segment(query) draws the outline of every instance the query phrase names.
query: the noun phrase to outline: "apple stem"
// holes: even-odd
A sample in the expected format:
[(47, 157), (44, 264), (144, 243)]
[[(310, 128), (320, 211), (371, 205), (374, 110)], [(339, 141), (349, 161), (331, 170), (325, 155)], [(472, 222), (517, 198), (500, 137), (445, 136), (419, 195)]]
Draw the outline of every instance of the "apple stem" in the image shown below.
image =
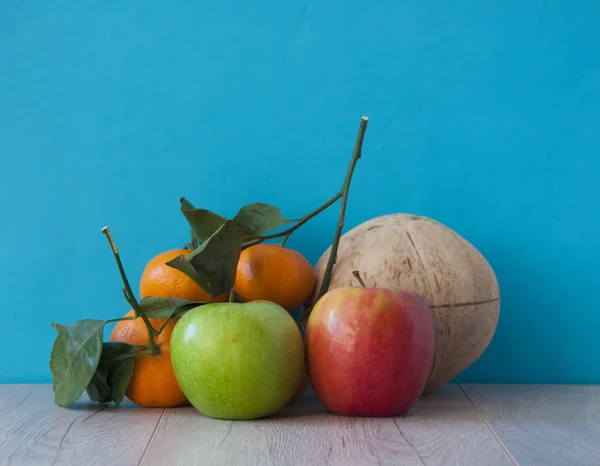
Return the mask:
[(117, 264), (124, 286), (124, 294), (127, 301), (134, 311), (136, 318), (141, 317), (147, 329), (149, 338), (149, 345), (150, 354), (155, 354), (159, 353), (159, 349), (154, 340), (156, 332), (150, 323), (148, 317), (142, 311), (135, 297), (128, 280), (122, 264), (116, 244), (108, 227), (106, 226), (101, 230), (106, 236)]
[(354, 270), (352, 273), (359, 283), (363, 288), (366, 288), (366, 286), (360, 275), (359, 271), (358, 270)]
[(235, 302), (235, 289), (232, 287), (229, 294), (229, 301), (230, 303)]
[[(333, 268), (337, 259), (337, 254), (340, 240), (345, 220), (345, 215), (347, 204), (350, 185), (355, 167), (362, 154), (362, 147), (369, 117), (363, 116), (361, 120), (353, 152), (343, 185), (340, 191), (333, 199), (342, 198), (337, 226), (335, 233), (322, 283), (316, 298), (315, 302), (319, 300), (328, 290), (330, 284)], [(311, 310), (308, 306), (304, 308), (300, 321), (305, 321), (309, 315)]]

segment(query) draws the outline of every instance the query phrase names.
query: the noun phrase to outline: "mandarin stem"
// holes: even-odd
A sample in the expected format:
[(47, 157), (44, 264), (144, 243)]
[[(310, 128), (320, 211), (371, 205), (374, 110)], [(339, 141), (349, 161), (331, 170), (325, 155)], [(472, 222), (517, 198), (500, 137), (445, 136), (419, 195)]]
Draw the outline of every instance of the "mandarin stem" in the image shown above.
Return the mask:
[(155, 354), (159, 353), (159, 349), (154, 340), (155, 331), (147, 317), (142, 311), (139, 304), (136, 300), (131, 288), (123, 267), (116, 244), (108, 227), (106, 226), (101, 230), (106, 236), (109, 242), (121, 276), (125, 289), (125, 295), (129, 297), (127, 300), (134, 310), (136, 317), (141, 317), (148, 331), (149, 343), (151, 354)]
[(155, 331), (155, 336), (159, 336), (163, 331), (169, 322), (173, 317), (171, 316), (169, 317), (168, 317), (158, 330)]
[(291, 234), (291, 232), (287, 234), (286, 234), (283, 239), (280, 243), (279, 245), (282, 247), (285, 247), (285, 245)]

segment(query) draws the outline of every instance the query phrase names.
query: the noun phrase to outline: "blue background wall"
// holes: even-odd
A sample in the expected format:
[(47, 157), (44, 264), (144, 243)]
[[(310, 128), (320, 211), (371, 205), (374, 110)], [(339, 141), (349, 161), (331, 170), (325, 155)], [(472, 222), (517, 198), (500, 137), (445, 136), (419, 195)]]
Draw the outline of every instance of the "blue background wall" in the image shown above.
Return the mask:
[[(370, 117), (363, 158), (357, 165), (346, 228), (383, 213), (408, 212), (430, 216), (457, 230), (486, 256), (498, 274), (503, 298), (499, 327), (489, 350), (459, 381), (600, 383), (600, 298), (598, 293), (600, 166), (600, 6), (597, 2), (539, 1), (386, 1), (256, 2), (62, 1), (30, 3), (6, 0), (0, 4), (0, 280), (3, 328), (0, 340), (0, 382), (50, 382), (48, 363), (53, 337), (52, 320), (66, 324), (84, 317), (111, 318), (128, 311), (120, 290), (120, 279), (100, 227), (109, 224), (134, 284), (147, 260), (158, 252), (184, 244), (188, 229), (178, 209), (182, 194), (197, 204), (232, 216), (242, 204), (253, 201), (275, 202), (288, 216), (300, 216), (333, 195), (342, 180), (361, 115)], [(308, 224), (290, 242), (314, 263), (331, 240), (338, 209), (332, 209)]]

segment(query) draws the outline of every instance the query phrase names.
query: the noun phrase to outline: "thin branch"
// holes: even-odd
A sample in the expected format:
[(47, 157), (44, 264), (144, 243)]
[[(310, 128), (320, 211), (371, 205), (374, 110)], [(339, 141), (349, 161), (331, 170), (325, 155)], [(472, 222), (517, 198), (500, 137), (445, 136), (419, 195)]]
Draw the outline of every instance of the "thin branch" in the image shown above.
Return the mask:
[[(362, 154), (362, 147), (368, 122), (368, 118), (363, 116), (361, 120), (355, 145), (343, 185), (339, 193), (333, 199), (342, 199), (338, 222), (328, 260), (322, 283), (316, 298), (315, 303), (328, 291), (334, 266), (337, 259), (337, 254), (342, 231), (344, 226), (346, 209), (350, 185), (355, 167)], [(306, 323), (311, 310), (307, 305), (303, 310), (299, 320)]]
[(318, 208), (301, 218), (292, 226), (280, 232), (267, 235), (264, 235), (254, 238), (243, 244), (244, 249), (253, 245), (258, 244), (266, 240), (289, 236), (296, 230), (317, 215), (325, 210), (342, 197), (342, 193), (340, 192)]
[(106, 226), (101, 230), (106, 236), (109, 242), (123, 282), (126, 299), (133, 308), (137, 317), (141, 317), (148, 330), (149, 342), (149, 346), (152, 353), (155, 354), (159, 352), (158, 347), (154, 341), (155, 330), (150, 323), (147, 316), (143, 313), (139, 304), (136, 300), (124, 270), (119, 254), (118, 249), (115, 243), (109, 228)]

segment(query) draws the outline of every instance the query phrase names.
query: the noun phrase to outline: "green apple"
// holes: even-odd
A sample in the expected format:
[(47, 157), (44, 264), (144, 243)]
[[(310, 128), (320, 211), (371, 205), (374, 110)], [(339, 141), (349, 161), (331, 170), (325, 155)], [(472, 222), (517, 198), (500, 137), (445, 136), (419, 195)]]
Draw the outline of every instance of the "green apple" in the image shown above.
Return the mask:
[(213, 303), (200, 306), (189, 311), (178, 320), (171, 338), (171, 357), (176, 376), (182, 390), (192, 405), (204, 415), (222, 419), (252, 419), (266, 417), (276, 413), (292, 399), (300, 383), (305, 366), (305, 356), (304, 345), (300, 330), (292, 317), (285, 309), (274, 303), (266, 301), (253, 301), (246, 303)]

